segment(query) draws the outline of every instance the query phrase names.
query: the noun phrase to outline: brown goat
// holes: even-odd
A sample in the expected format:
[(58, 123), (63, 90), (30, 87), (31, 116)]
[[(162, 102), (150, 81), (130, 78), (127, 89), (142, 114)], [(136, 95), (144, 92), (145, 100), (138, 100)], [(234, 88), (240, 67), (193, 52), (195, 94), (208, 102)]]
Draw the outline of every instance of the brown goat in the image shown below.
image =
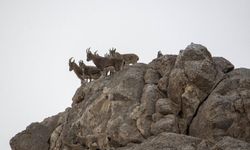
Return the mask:
[(118, 71), (122, 69), (123, 65), (123, 60), (119, 58), (114, 58), (102, 57), (97, 54), (96, 55), (96, 51), (93, 55), (92, 52), (91, 53), (90, 49), (89, 47), (86, 51), (87, 55), (87, 61), (91, 61), (92, 60), (96, 66), (96, 67), (100, 69), (101, 71), (106, 72), (106, 69), (104, 69), (108, 67), (110, 68), (114, 67), (115, 71)]
[(94, 66), (89, 66), (85, 65), (83, 61), (79, 61), (79, 65), (81, 69), (82, 69), (85, 76), (85, 77), (91, 81), (92, 79), (96, 80), (96, 79), (100, 78), (101, 74), (101, 70)]
[(119, 58), (124, 60), (125, 65), (133, 64), (138, 63), (136, 62), (140, 59), (139, 58), (136, 54), (128, 53), (130, 54), (120, 54), (118, 51), (117, 53), (115, 48), (113, 48), (109, 50), (110, 54), (110, 56), (112, 56), (114, 58)]
[(84, 81), (84, 75), (83, 71), (75, 62), (75, 60), (72, 61), (73, 57), (72, 56), (69, 60), (69, 71), (72, 71), (73, 70), (77, 76), (81, 81)]

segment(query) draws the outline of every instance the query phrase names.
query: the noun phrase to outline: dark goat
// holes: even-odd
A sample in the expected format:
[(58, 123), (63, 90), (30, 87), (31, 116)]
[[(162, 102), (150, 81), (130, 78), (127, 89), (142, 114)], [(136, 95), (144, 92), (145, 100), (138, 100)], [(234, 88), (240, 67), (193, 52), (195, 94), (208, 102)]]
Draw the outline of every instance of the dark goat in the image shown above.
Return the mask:
[(72, 71), (73, 70), (77, 76), (81, 81), (84, 81), (84, 75), (83, 71), (75, 62), (75, 60), (72, 61), (73, 57), (72, 56), (69, 60), (69, 71)]
[(138, 63), (136, 62), (140, 59), (139, 58), (136, 54), (131, 53), (127, 54), (120, 54), (118, 51), (117, 53), (115, 48), (113, 48), (109, 50), (110, 56), (114, 58), (118, 58), (123, 59), (126, 65), (133, 64)]
[(102, 57), (97, 54), (96, 55), (96, 51), (93, 55), (92, 52), (91, 53), (90, 49), (89, 47), (86, 51), (87, 55), (87, 61), (91, 61), (92, 60), (98, 69), (99, 68), (101, 71), (105, 71), (105, 68), (112, 68), (112, 66), (114, 67), (115, 71), (118, 71), (122, 69), (123, 65), (123, 60), (119, 58), (114, 58)]
[(87, 78), (91, 81), (92, 79), (96, 79), (95, 80), (99, 78), (101, 75), (101, 70), (94, 66), (89, 66), (85, 65), (83, 61), (79, 61), (79, 65), (81, 69), (82, 68), (84, 74), (86, 78)]
[(158, 51), (157, 56), (158, 59), (160, 57), (163, 56), (162, 52), (160, 51)]

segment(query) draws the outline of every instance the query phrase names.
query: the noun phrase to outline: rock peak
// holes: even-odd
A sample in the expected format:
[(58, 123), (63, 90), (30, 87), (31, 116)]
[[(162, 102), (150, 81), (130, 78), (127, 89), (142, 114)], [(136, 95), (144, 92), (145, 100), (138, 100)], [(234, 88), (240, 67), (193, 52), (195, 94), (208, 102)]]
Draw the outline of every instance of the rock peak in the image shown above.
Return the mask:
[(146, 149), (150, 150), (159, 149), (220, 149), (249, 149), (250, 145), (250, 69), (234, 69), (234, 67), (229, 61), (222, 57), (212, 57), (207, 48), (199, 44), (191, 43), (177, 55), (161, 55), (148, 64), (136, 63), (132, 65), (126, 65), (123, 69), (112, 74), (87, 83), (85, 82), (77, 89), (72, 99), (72, 106), (68, 108), (63, 112), (48, 118), (39, 123), (33, 123), (24, 130), (11, 139), (10, 143), (12, 150), (83, 150), (87, 149), (96, 150), (109, 150), (113, 149), (124, 150), (137, 150)]

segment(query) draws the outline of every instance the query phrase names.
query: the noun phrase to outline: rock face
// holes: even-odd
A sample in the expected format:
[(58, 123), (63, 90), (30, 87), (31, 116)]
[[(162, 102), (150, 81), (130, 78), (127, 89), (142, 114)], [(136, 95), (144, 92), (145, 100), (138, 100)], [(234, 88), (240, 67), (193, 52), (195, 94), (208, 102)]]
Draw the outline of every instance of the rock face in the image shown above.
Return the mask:
[(83, 83), (77, 90), (72, 99), (72, 106), (68, 108), (64, 111), (39, 123), (33, 123), (20, 133), (11, 139), (10, 143), (12, 150), (88, 150), (106, 150), (115, 149), (124, 150), (159, 149), (180, 150), (184, 149), (193, 150), (212, 149), (210, 150), (227, 149), (250, 149), (250, 70), (241, 68), (234, 70), (234, 66), (227, 60), (221, 57), (213, 57), (205, 46), (192, 43), (177, 55), (164, 55), (157, 58), (148, 64), (137, 64), (126, 67), (122, 70), (110, 76), (101, 78), (89, 83)]
[(12, 145), (12, 149), (17, 150), (21, 149), (37, 150), (44, 150), (49, 148), (49, 144), (47, 141), (49, 140), (51, 132), (50, 133), (48, 127), (38, 123), (33, 123), (27, 127), (26, 130), (18, 134), (11, 140), (10, 144)]
[(250, 69), (241, 69), (234, 70), (226, 75), (224, 80), (222, 80), (209, 96), (206, 100), (201, 106), (198, 112), (191, 125), (190, 130), (190, 135), (202, 138), (209, 139), (214, 139), (219, 138), (222, 136), (229, 136), (249, 142), (250, 142)]
[(188, 136), (182, 134), (178, 134), (170, 133), (163, 132), (157, 136), (154, 136), (149, 138), (142, 143), (140, 144), (132, 144), (125, 147), (119, 148), (118, 150), (170, 150), (249, 150), (250, 146), (250, 144), (228, 137), (224, 137), (219, 141), (215, 143), (213, 143), (209, 142), (209, 141), (194, 137)]

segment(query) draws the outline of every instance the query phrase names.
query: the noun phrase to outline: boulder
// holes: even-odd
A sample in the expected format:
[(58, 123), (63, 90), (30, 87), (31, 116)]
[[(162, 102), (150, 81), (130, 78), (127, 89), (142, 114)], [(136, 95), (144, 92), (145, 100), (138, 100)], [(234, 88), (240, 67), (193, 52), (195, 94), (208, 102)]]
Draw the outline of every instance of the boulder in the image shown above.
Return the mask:
[(179, 133), (179, 130), (177, 122), (177, 117), (175, 115), (171, 114), (167, 115), (163, 117), (159, 120), (153, 123), (152, 122), (151, 128), (151, 132), (153, 135), (157, 135), (163, 132), (168, 132)]
[(176, 59), (177, 56), (175, 55), (164, 55), (164, 56), (154, 59), (153, 61), (148, 64), (149, 68), (151, 68), (157, 71), (162, 76), (166, 75), (164, 74), (168, 75), (171, 71), (175, 63)]
[(202, 150), (206, 149), (208, 150), (211, 148), (212, 144), (207, 141), (197, 138), (179, 134), (162, 132), (164, 133), (162, 133), (156, 136), (149, 138), (143, 142), (144, 143), (138, 144), (129, 145), (126, 147), (120, 148), (117, 150), (146, 150), (144, 149), (151, 150)]
[(131, 144), (126, 146), (126, 147), (119, 148), (116, 150), (157, 150), (207, 150), (249, 150), (250, 146), (250, 144), (246, 142), (242, 141), (229, 137), (224, 137), (220, 140), (215, 142), (215, 143), (202, 139), (185, 135), (172, 133), (163, 132), (163, 133), (158, 134), (157, 136), (153, 136), (144, 141), (140, 144)]
[(139, 131), (140, 129), (141, 134), (145, 137), (149, 137), (152, 133), (151, 132), (152, 116), (155, 112), (155, 104), (157, 100), (164, 97), (164, 94), (159, 90), (158, 89), (156, 85), (146, 84), (143, 90), (143, 92), (141, 100), (141, 107), (143, 112), (141, 114), (137, 120), (137, 127)]
[(222, 80), (205, 101), (201, 106), (190, 127), (189, 131), (190, 135), (206, 139), (216, 140), (222, 136), (229, 136), (249, 142), (250, 142), (250, 70), (242, 68), (240, 69), (236, 69), (227, 74), (226, 79)]
[(179, 107), (178, 118), (179, 116), (179, 125), (181, 133), (187, 133), (187, 130), (199, 106), (206, 98), (220, 80), (222, 80), (224, 74), (218, 69), (217, 69), (216, 65), (213, 60), (211, 55), (207, 48), (199, 44), (191, 43), (185, 50), (181, 50), (179, 54), (176, 59), (175, 65), (171, 72), (169, 79), (168, 89), (168, 95), (171, 100)]
[(234, 69), (234, 65), (229, 61), (226, 59), (222, 57), (213, 57), (213, 60), (218, 67), (222, 72), (227, 73), (233, 70)]
[(11, 139), (10, 144), (12, 149), (15, 150), (45, 150), (49, 149), (49, 143), (48, 143), (51, 133), (47, 127), (41, 124), (37, 123), (33, 123), (27, 127), (23, 132), (19, 133), (13, 138)]
[(143, 140), (143, 137), (137, 128), (136, 123), (131, 116), (131, 114), (136, 107), (140, 105), (140, 100), (143, 92), (144, 82), (144, 77), (147, 67), (145, 64), (135, 64), (137, 65), (130, 66), (119, 72), (118, 72), (111, 76), (96, 80), (77, 90), (81, 93), (81, 89), (85, 94), (84, 101), (78, 103), (70, 110), (68, 112), (67, 120), (64, 124), (62, 129), (55, 130), (55, 135), (59, 135), (56, 132), (61, 131), (60, 135), (56, 141), (62, 145), (59, 146), (71, 149), (76, 148), (81, 149), (85, 148), (94, 149), (106, 149), (110, 147), (117, 147), (125, 145), (130, 142), (139, 142)]
[(178, 115), (179, 109), (178, 110), (178, 105), (172, 101), (170, 100), (172, 99), (166, 98), (160, 98), (162, 99), (158, 99), (155, 106), (156, 112), (162, 114), (162, 115), (166, 115), (171, 114)]
[(160, 74), (155, 70), (150, 68), (146, 71), (144, 78), (146, 84), (157, 84), (160, 78)]
[(212, 150), (219, 150), (217, 149), (226, 150), (249, 150), (250, 148), (250, 144), (246, 142), (232, 138), (233, 137), (224, 136), (226, 137), (224, 137), (215, 144), (211, 149)]

